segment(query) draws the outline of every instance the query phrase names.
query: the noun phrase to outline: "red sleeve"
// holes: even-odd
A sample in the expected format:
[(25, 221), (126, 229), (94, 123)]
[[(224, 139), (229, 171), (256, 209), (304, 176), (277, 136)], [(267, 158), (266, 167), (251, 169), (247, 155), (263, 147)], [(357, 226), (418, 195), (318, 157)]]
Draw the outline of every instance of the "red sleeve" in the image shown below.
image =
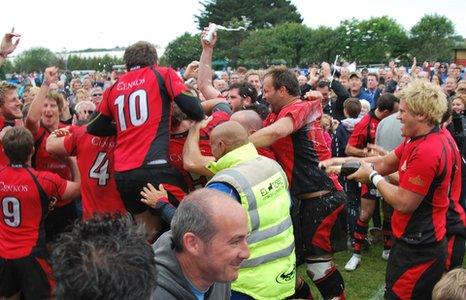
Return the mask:
[(47, 195), (57, 197), (55, 198), (61, 199), (64, 194), (65, 193), (68, 182), (64, 179), (59, 176), (59, 175), (49, 172), (38, 172), (37, 176), (40, 183)]
[(294, 132), (302, 128), (303, 126), (311, 121), (310, 119), (314, 118), (318, 113), (318, 107), (314, 103), (310, 102), (299, 102), (283, 109), (280, 112), (277, 120), (281, 118), (288, 117), (292, 118), (293, 124), (293, 132)]
[(103, 115), (110, 117), (112, 116), (112, 107), (113, 106), (109, 105), (110, 99), (109, 100), (110, 95), (110, 91), (113, 89), (110, 87), (105, 90), (103, 94), (101, 103), (99, 104), (98, 111)]
[(64, 137), (64, 142), (63, 140), (64, 146), (66, 151), (69, 156), (76, 156), (77, 154), (77, 145), (79, 145), (80, 141), (80, 139), (83, 135), (85, 131), (86, 126), (79, 127), (74, 125), (73, 125), (69, 127), (70, 134)]
[(405, 145), (405, 141), (404, 140), (401, 144), (394, 149), (394, 152), (398, 159), (399, 160), (401, 160), (401, 157), (404, 150)]
[(210, 136), (211, 131), (217, 126), (224, 122), (229, 121), (230, 117), (231, 116), (227, 113), (223, 111), (217, 111), (211, 114), (212, 120), (207, 124), (206, 128), (201, 129), (201, 134), (205, 135)]
[(172, 100), (177, 96), (183, 92), (185, 92), (187, 89), (184, 83), (178, 75), (172, 68), (168, 68), (166, 74), (165, 78), (165, 82), (169, 95)]
[(436, 175), (440, 158), (437, 154), (433, 154), (427, 147), (418, 147), (417, 151), (413, 151), (413, 155), (406, 160), (406, 172), (400, 178), (399, 186), (405, 189), (416, 193), (425, 196), (428, 192), (432, 182)]
[[(34, 141), (37, 142), (40, 138), (44, 136), (45, 134), (46, 129), (44, 127), (40, 126), (39, 127), (34, 136)], [(37, 152), (37, 149), (36, 150)]]
[(367, 126), (369, 126), (367, 117), (358, 122), (356, 125), (353, 131), (348, 140), (348, 145), (355, 147), (359, 149), (363, 149), (366, 145), (365, 146), (365, 142), (367, 139), (367, 132), (368, 134)]

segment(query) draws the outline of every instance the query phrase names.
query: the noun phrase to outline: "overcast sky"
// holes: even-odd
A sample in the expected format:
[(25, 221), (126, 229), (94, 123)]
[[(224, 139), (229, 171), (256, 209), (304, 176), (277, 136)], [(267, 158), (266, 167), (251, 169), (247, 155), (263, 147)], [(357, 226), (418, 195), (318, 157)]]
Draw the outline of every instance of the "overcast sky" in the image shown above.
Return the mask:
[[(198, 31), (194, 17), (202, 7), (197, 0), (170, 0), (154, 1), (132, 0), (128, 1), (116, 0), (111, 1), (87, 0), (62, 1), (52, 0), (40, 1), (1, 1), (0, 32), (10, 31), (13, 25), (16, 32), (23, 35), (16, 54), (31, 47), (42, 46), (54, 51), (71, 50), (90, 48), (110, 48), (116, 46), (127, 46), (139, 40), (146, 40), (163, 47), (176, 37), (187, 31), (193, 33)], [(354, 17), (359, 20), (386, 15), (394, 19), (408, 30), (425, 14), (437, 13), (448, 17), (454, 24), (457, 33), (466, 37), (466, 24), (465, 20), (466, 0), (398, 0), (390, 1), (362, 0), (342, 1), (292, 0), (304, 19), (303, 23), (313, 28), (323, 25), (334, 27), (338, 26), (340, 21)]]

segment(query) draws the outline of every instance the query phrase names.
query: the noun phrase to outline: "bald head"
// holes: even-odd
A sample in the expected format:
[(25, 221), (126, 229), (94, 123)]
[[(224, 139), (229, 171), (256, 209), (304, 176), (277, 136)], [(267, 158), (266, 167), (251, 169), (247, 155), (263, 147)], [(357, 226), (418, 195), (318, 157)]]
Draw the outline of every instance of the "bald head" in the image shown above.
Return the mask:
[(231, 115), (230, 119), (231, 121), (235, 121), (237, 122), (245, 128), (249, 136), (250, 135), (263, 127), (262, 119), (260, 117), (258, 113), (252, 110), (240, 110), (242, 111), (238, 111)]
[(227, 221), (231, 218), (237, 220), (241, 220), (247, 228), (247, 217), (241, 204), (232, 198), (228, 194), (213, 189), (201, 188), (187, 195), (183, 200), (177, 209), (171, 223), (171, 227), (175, 249), (182, 252), (183, 246), (183, 237), (186, 233), (191, 232), (200, 238), (205, 242), (209, 242), (218, 231), (219, 225), (223, 220)]
[(212, 130), (211, 137), (211, 143), (214, 141), (222, 141), (225, 146), (226, 153), (233, 150), (249, 143), (248, 136), (245, 128), (239, 123), (235, 121), (227, 121), (217, 126)]

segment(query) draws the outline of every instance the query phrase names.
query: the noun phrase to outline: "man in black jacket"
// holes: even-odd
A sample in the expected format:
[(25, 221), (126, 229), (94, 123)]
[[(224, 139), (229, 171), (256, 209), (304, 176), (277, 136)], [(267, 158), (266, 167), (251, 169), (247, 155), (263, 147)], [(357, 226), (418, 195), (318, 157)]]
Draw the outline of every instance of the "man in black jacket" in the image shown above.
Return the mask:
[(155, 299), (186, 299), (190, 300), (203, 299), (220, 299), (230, 299), (230, 282), (237, 278), (241, 263), (250, 256), (246, 239), (248, 233), (247, 216), (241, 205), (227, 194), (222, 192), (209, 189), (200, 189), (186, 196), (177, 209), (171, 224), (171, 230), (163, 234), (154, 245), (154, 250), (157, 272), (157, 285), (154, 295)]

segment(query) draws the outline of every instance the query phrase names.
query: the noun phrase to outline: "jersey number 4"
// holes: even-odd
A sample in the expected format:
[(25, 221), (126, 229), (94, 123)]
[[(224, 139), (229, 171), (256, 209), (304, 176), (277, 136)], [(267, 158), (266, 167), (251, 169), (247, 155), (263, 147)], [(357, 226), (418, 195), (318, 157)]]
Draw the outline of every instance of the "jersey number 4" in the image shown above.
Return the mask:
[(20, 203), (18, 199), (14, 197), (6, 197), (2, 199), (2, 207), (4, 219), (5, 224), (11, 227), (17, 227), (20, 225), (21, 221), (20, 207)]
[(99, 186), (103, 186), (107, 185), (107, 181), (110, 177), (109, 170), (108, 171), (109, 160), (107, 157), (107, 153), (105, 152), (99, 152), (89, 172), (89, 177), (93, 179), (97, 179), (98, 180), (98, 184)]
[(125, 131), (127, 128), (127, 121), (126, 116), (129, 112), (129, 119), (130, 123), (134, 126), (139, 126), (143, 124), (147, 121), (148, 117), (148, 107), (147, 92), (141, 89), (133, 92), (128, 96), (128, 101), (126, 106), (125, 103), (125, 95), (120, 95), (116, 98), (114, 103), (117, 107), (119, 124), (121, 131)]

